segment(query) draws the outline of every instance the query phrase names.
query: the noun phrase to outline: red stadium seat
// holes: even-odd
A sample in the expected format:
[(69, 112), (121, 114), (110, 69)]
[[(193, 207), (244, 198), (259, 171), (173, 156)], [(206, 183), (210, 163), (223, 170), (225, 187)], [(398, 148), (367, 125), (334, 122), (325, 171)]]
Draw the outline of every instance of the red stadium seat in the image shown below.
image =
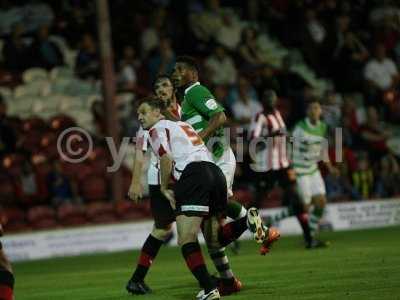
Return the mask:
[(66, 204), (60, 205), (57, 210), (57, 216), (60, 223), (64, 226), (75, 226), (82, 225), (88, 222), (86, 215), (85, 207), (81, 205), (70, 204), (68, 203)]
[(85, 199), (85, 200), (90, 202), (93, 201), (99, 201), (104, 200), (108, 198), (107, 183), (104, 177), (100, 177), (92, 175), (85, 177), (83, 181), (80, 181), (81, 190), (81, 194)]
[(72, 127), (76, 126), (76, 123), (74, 119), (66, 115), (61, 114), (56, 116), (55, 116), (49, 121), (51, 129), (57, 132), (60, 132), (70, 127)]
[(1, 175), (0, 178), (0, 183), (1, 181), (0, 188), (0, 200), (2, 204), (3, 205), (8, 204), (12, 204), (15, 198), (15, 187), (11, 178), (5, 175)]
[(139, 206), (135, 204), (131, 201), (121, 200), (116, 203), (115, 207), (115, 211), (118, 217), (118, 220), (132, 220), (132, 221), (145, 218), (149, 216), (148, 215), (145, 209), (144, 210), (142, 206)]
[(22, 139), (22, 148), (29, 151), (30, 152), (38, 152), (41, 147), (42, 133), (38, 131), (30, 131), (25, 133)]
[(86, 215), (89, 221), (93, 223), (111, 223), (116, 221), (113, 205), (111, 203), (99, 202), (94, 202), (89, 204), (88, 204), (86, 208)]
[(48, 206), (37, 206), (28, 210), (27, 217), (28, 220), (32, 227), (36, 229), (43, 229), (54, 228), (58, 226), (58, 224), (56, 218), (56, 213), (54, 209)]
[(46, 122), (42, 119), (38, 117), (32, 117), (27, 119), (22, 122), (22, 128), (24, 132), (29, 132), (36, 131), (38, 132), (46, 130), (47, 126)]
[(24, 160), (24, 158), (22, 155), (16, 154), (9, 154), (11, 155), (7, 155), (3, 158), (2, 165), (4, 169), (5, 169), (7, 173), (13, 176), (18, 176), (21, 172), (22, 164)]
[(2, 223), (6, 232), (16, 232), (29, 230), (30, 228), (26, 221), (25, 214), (26, 213), (22, 210), (17, 208), (7, 208), (2, 212), (2, 216), (1, 217)]

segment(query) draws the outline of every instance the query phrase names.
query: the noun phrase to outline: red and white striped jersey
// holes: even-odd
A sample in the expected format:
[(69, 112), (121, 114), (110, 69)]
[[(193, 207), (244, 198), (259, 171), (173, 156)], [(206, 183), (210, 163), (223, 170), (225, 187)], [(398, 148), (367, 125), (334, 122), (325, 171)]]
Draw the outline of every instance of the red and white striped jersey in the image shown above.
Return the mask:
[(257, 171), (265, 172), (271, 170), (277, 170), (289, 167), (289, 162), (287, 156), (286, 146), (287, 130), (283, 118), (278, 110), (274, 110), (272, 113), (266, 114), (262, 112), (257, 113), (253, 118), (250, 128), (250, 139), (262, 139), (256, 144), (259, 145), (263, 143), (266, 147), (256, 153), (255, 162)]
[[(150, 162), (147, 173), (147, 183), (150, 185), (160, 185), (159, 162), (156, 156), (151, 151), (150, 158)], [(140, 150), (146, 152), (148, 148), (149, 138), (149, 134), (148, 130), (144, 130), (141, 126), (136, 135), (136, 150)], [(168, 110), (175, 116), (180, 119), (181, 117), (181, 106), (176, 102), (176, 106)]]
[(191, 125), (181, 121), (175, 122), (167, 120), (159, 120), (149, 131), (151, 148), (158, 158), (162, 157), (166, 153), (170, 155), (174, 163), (174, 170), (173, 174), (175, 179), (178, 180), (185, 167), (190, 163), (196, 161), (206, 161), (213, 162), (211, 155), (203, 141), (196, 132)]

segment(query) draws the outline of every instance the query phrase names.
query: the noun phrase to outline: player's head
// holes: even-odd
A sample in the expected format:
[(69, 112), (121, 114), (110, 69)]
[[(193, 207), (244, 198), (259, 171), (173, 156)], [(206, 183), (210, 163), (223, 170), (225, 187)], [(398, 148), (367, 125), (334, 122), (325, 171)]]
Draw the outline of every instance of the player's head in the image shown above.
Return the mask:
[(153, 90), (155, 94), (158, 98), (166, 103), (170, 101), (172, 99), (174, 91), (173, 83), (168, 75), (159, 75), (154, 82), (153, 86)]
[(277, 100), (278, 100), (277, 96), (274, 90), (270, 89), (267, 89), (263, 92), (261, 101), (265, 111), (271, 111), (275, 109), (277, 104)]
[(310, 120), (311, 122), (315, 123), (319, 121), (321, 119), (322, 111), (321, 105), (318, 99), (316, 98), (312, 98), (307, 104), (307, 116)]
[(147, 129), (151, 127), (155, 124), (160, 120), (164, 118), (162, 111), (164, 108), (164, 103), (159, 99), (155, 97), (150, 97), (142, 100), (137, 111), (138, 115), (138, 119), (144, 129)]
[(184, 87), (188, 85), (197, 81), (198, 81), (198, 67), (196, 62), (193, 57), (185, 56), (181, 56), (176, 59), (176, 64), (175, 62), (174, 70), (172, 75), (172, 79), (176, 87)]

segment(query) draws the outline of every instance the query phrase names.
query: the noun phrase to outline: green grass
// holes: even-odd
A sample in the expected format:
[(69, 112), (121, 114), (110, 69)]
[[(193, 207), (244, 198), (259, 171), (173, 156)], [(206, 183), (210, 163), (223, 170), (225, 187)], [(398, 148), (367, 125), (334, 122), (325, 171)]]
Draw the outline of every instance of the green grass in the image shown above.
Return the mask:
[[(244, 284), (244, 290), (230, 299), (234, 300), (289, 299), (361, 299), (400, 299), (400, 226), (382, 229), (328, 233), (323, 236), (332, 242), (331, 248), (308, 251), (302, 248), (300, 237), (284, 237), (275, 245), (272, 253), (265, 257), (259, 256), (255, 242), (243, 242), (240, 256), (230, 255), (231, 264), (235, 272)], [(186, 269), (178, 248), (164, 248), (160, 253), (146, 281), (155, 290), (151, 296), (132, 296), (127, 294), (124, 287), (135, 264), (138, 251), (54, 259), (14, 264), (16, 277), (16, 300), (87, 300), (142, 299), (147, 300), (186, 299), (194, 299), (199, 289), (191, 275)]]

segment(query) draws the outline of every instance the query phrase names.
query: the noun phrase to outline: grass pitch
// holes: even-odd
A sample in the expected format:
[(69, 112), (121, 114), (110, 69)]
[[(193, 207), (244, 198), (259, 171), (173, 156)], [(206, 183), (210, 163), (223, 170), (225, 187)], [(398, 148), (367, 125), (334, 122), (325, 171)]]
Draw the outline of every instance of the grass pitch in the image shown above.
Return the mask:
[[(253, 242), (242, 242), (241, 254), (235, 256), (228, 252), (233, 270), (244, 284), (244, 289), (237, 295), (225, 297), (233, 300), (290, 299), (352, 299), (400, 299), (400, 226), (391, 228), (357, 231), (328, 233), (323, 235), (333, 243), (329, 249), (309, 250), (303, 249), (300, 236), (284, 237), (274, 246), (272, 253), (264, 257), (258, 255), (258, 246)], [(145, 300), (194, 299), (199, 289), (192, 276), (186, 268), (178, 248), (167, 247), (162, 249), (149, 274), (146, 281), (154, 291), (153, 295), (139, 296), (128, 295), (125, 289), (125, 284), (130, 276), (138, 255), (137, 251), (45, 260), (40, 261), (14, 264), (14, 269), (16, 276), (16, 300), (116, 300), (141, 299)], [(215, 272), (208, 260), (209, 271)]]

